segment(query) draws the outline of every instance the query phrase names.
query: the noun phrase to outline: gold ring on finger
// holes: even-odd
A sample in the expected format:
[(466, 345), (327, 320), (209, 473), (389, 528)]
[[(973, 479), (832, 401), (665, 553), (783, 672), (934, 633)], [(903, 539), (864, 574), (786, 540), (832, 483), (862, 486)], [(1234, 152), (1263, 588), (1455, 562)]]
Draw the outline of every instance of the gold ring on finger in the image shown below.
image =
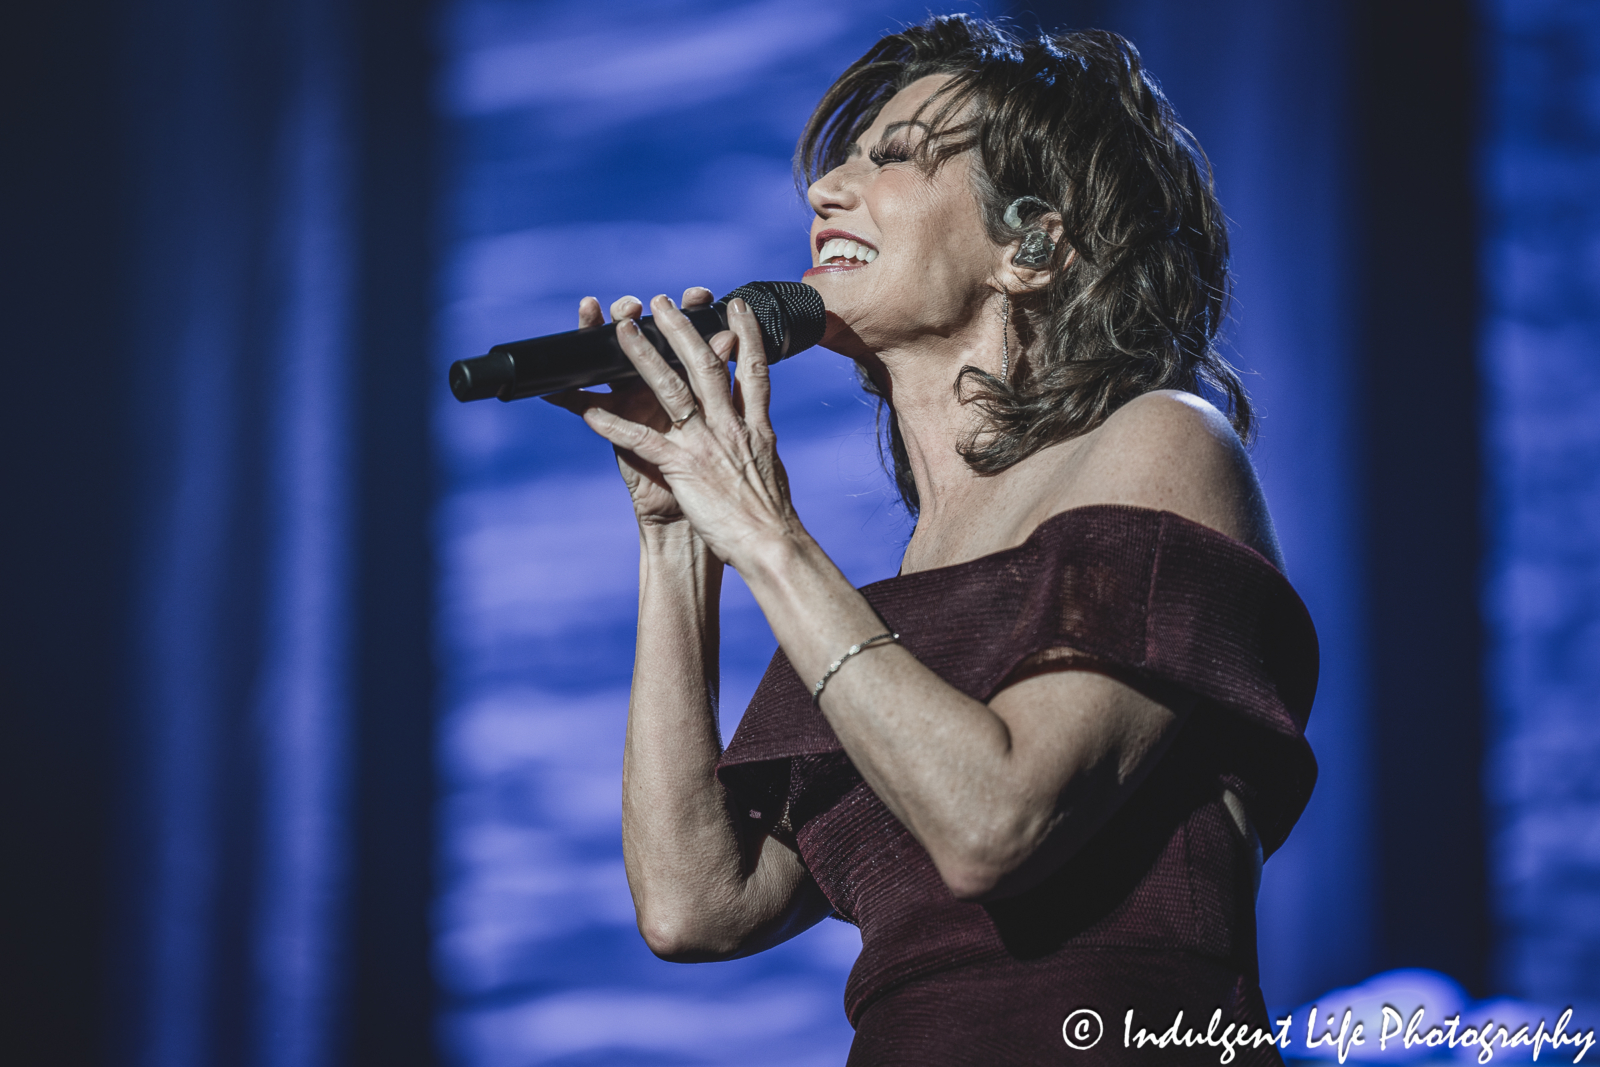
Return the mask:
[(701, 413), (697, 406), (691, 412), (680, 419), (674, 420), (671, 425), (673, 430), (681, 430), (685, 424), (686, 424)]

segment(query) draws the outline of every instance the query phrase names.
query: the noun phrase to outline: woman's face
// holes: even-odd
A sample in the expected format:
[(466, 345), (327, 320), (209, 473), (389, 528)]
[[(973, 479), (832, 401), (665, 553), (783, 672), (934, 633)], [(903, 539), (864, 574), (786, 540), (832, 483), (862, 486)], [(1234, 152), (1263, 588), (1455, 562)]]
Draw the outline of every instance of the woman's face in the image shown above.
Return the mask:
[(957, 345), (997, 289), (994, 283), (1005, 250), (988, 239), (970, 179), (971, 154), (958, 154), (930, 175), (914, 159), (913, 149), (926, 137), (927, 127), (912, 121), (919, 107), (947, 80), (941, 76), (920, 79), (893, 97), (852, 148), (848, 160), (813, 183), (807, 196), (817, 216), (812, 225), (813, 266), (803, 277), (820, 292), (830, 313), (826, 346), (851, 357), (891, 349), (931, 337), (952, 338)]

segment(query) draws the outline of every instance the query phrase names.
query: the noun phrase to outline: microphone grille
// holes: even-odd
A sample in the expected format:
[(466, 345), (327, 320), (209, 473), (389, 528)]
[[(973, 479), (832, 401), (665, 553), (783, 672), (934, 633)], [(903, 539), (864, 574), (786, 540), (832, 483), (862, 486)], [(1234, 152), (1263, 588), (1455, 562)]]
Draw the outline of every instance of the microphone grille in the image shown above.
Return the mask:
[(769, 362), (776, 362), (813, 346), (821, 340), (826, 328), (826, 311), (821, 297), (816, 289), (804, 283), (781, 281), (754, 281), (739, 287), (726, 295), (723, 302), (738, 298), (746, 301), (761, 327)]

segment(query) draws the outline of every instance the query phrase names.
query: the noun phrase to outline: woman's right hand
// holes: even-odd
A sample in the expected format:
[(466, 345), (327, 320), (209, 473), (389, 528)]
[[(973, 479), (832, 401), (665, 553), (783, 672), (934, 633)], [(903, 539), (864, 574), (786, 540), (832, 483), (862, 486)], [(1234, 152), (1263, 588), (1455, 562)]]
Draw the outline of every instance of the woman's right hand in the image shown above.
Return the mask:
[[(671, 421), (650, 388), (639, 379), (612, 384), (610, 394), (572, 390), (544, 398), (581, 416), (589, 407), (598, 407), (663, 433), (670, 429)], [(641, 527), (670, 525), (686, 521), (681, 508), (657, 468), (630, 451), (618, 448), (615, 452), (620, 472), (630, 494), (637, 519)], [(623, 296), (611, 304), (611, 318), (614, 323), (625, 318), (639, 319), (644, 305), (634, 296)], [(584, 297), (579, 304), (579, 328), (603, 325), (601, 306), (595, 297)], [(684, 291), (681, 306), (687, 308), (712, 303), (713, 293), (702, 287), (692, 287)]]

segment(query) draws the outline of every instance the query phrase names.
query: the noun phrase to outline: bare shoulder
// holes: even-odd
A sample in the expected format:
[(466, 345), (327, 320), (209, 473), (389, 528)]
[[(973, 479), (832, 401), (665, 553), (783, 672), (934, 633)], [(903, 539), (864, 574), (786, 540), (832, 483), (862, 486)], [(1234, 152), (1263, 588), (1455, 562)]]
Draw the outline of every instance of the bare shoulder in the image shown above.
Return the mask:
[(1071, 477), (1066, 480), (1055, 510), (1097, 504), (1120, 504), (1170, 511), (1250, 545), (1282, 569), (1281, 557), (1262, 491), (1247, 453), (1226, 417), (1203, 398), (1174, 389), (1149, 392), (1125, 404), (1085, 440), (1073, 459)]

